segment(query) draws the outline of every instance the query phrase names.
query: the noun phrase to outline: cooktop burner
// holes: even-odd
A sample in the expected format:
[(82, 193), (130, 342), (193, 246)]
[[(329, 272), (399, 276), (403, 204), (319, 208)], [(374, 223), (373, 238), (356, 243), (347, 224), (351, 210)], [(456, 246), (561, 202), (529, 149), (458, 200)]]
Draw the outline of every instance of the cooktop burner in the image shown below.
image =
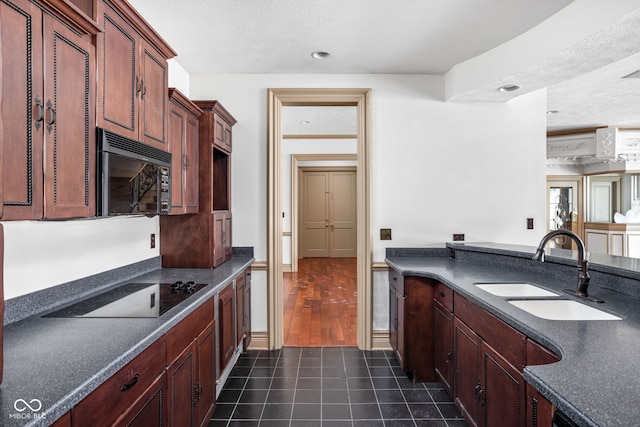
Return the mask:
[(149, 318), (158, 317), (196, 292), (203, 288), (207, 284), (197, 284), (192, 281), (184, 282), (179, 281), (172, 283), (129, 283), (81, 301), (49, 314), (44, 317), (127, 318)]

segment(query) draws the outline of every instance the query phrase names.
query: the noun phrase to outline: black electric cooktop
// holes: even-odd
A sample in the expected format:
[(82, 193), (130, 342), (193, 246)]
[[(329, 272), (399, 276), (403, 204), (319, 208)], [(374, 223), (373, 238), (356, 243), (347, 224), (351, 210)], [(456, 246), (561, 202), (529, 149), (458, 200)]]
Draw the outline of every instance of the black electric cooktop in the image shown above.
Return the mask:
[(46, 315), (43, 317), (61, 317), (66, 318), (70, 317), (101, 318), (151, 318), (158, 317), (170, 309), (188, 298), (196, 292), (203, 288), (207, 284), (197, 284), (191, 281), (187, 282), (178, 281), (174, 283), (129, 283), (81, 301)]

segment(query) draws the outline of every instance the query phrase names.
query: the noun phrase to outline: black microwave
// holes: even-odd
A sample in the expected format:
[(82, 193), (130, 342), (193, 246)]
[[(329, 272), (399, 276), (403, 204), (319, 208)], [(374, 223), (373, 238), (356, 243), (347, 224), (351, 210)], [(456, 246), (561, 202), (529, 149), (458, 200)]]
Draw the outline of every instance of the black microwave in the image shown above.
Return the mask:
[(105, 216), (141, 214), (149, 215), (169, 213), (170, 205), (171, 179), (171, 154), (137, 141), (126, 138), (103, 129), (98, 129), (98, 163), (97, 167), (98, 175), (98, 192), (97, 209), (98, 215)]

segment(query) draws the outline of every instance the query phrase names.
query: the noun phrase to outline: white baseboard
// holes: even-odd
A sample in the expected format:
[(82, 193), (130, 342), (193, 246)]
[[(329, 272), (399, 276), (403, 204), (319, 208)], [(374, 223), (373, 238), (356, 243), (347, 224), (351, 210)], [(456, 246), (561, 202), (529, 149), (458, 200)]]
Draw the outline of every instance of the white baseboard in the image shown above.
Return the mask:
[(269, 339), (268, 332), (253, 332), (252, 330), (251, 337), (251, 341), (248, 350), (269, 350)]
[(372, 350), (391, 350), (389, 338), (389, 331), (373, 331), (372, 336)]

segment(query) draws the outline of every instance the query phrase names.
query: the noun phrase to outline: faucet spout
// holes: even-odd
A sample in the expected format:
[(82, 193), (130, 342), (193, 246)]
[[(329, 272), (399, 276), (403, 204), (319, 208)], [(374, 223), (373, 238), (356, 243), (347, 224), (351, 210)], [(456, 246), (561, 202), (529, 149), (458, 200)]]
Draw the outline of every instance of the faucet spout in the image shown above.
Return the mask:
[(542, 238), (532, 259), (539, 261), (544, 262), (545, 251), (544, 249), (548, 242), (553, 238), (561, 235), (569, 237), (576, 243), (578, 250), (578, 282), (576, 290), (564, 290), (574, 295), (588, 299), (595, 302), (603, 302), (603, 300), (588, 296), (588, 287), (590, 280), (590, 276), (588, 272), (588, 262), (586, 259), (586, 249), (584, 244), (578, 235), (571, 231), (567, 230), (559, 229), (550, 232)]

